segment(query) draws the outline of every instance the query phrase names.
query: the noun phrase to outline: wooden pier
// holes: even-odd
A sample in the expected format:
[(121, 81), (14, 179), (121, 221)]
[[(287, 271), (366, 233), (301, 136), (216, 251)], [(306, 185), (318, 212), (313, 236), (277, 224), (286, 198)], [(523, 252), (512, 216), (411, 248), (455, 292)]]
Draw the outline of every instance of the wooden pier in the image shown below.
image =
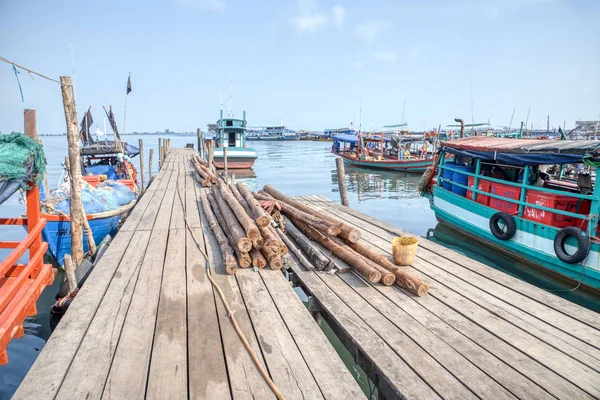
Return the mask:
[[(324, 318), (376, 385), (382, 398), (455, 398), (542, 398), (580, 399), (600, 397), (600, 320), (597, 314), (421, 238), (416, 261), (407, 270), (430, 284), (429, 296), (417, 297), (395, 286), (371, 285), (352, 272), (333, 274), (306, 270), (290, 253), (287, 260), (293, 282), (311, 296), (307, 310), (281, 271), (239, 269), (236, 275), (226, 275), (216, 241), (199, 203), (200, 186), (194, 179), (189, 161), (194, 150), (172, 149), (156, 176), (58, 326), (13, 398), (18, 399), (51, 399), (144, 398), (175, 399), (270, 398), (274, 397), (236, 334), (220, 299), (206, 275), (206, 261), (196, 246), (185, 220), (205, 246), (214, 276), (235, 311), (235, 315), (256, 354), (286, 398), (341, 399), (365, 397), (314, 319)], [(298, 198), (361, 230), (363, 244), (389, 255), (391, 238), (407, 232), (317, 196)]]

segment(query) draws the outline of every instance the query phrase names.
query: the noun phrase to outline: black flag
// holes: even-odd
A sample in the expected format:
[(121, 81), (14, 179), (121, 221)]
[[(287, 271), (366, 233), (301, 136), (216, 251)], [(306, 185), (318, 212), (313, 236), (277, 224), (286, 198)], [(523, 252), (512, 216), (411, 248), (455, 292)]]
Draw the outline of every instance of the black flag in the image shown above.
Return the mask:
[(127, 88), (126, 92), (127, 96), (132, 90), (131, 83), (130, 75), (128, 78), (127, 84)]
[(90, 129), (93, 123), (93, 119), (91, 113), (91, 107), (84, 113), (84, 116), (81, 122), (81, 128), (79, 133), (81, 139), (84, 144), (93, 143), (95, 142), (90, 134)]

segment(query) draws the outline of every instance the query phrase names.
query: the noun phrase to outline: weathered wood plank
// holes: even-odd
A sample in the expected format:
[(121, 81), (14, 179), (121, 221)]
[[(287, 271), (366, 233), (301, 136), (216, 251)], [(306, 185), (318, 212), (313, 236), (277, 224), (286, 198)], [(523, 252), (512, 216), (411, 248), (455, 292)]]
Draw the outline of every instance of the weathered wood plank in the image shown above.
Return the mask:
[(118, 344), (105, 385), (102, 399), (143, 399), (145, 395), (152, 345), (154, 334), (163, 269), (168, 233), (164, 230), (152, 232), (144, 257), (143, 264), (127, 314)]
[[(275, 384), (285, 397), (291, 399), (301, 399), (308, 398), (312, 399), (323, 398), (319, 388), (281, 317), (261, 279), (260, 275), (251, 269), (238, 270), (236, 275), (242, 295), (248, 311), (268, 368), (272, 373), (272, 378)], [(270, 270), (269, 273), (282, 273)]]
[(13, 399), (50, 399), (55, 397), (71, 363), (96, 312), (119, 264), (128, 247), (133, 234), (132, 232), (120, 232), (89, 277), (50, 338), (14, 395)]
[(134, 232), (130, 245), (122, 259), (116, 272), (89, 327), (57, 395), (58, 398), (76, 398), (97, 399), (101, 397), (112, 360), (119, 341), (123, 325), (137, 281), (143, 258), (150, 236), (150, 231)]
[[(218, 294), (215, 289), (214, 296), (220, 328), (232, 397), (236, 399), (273, 398), (275, 397), (257, 369), (233, 327), (228, 315)], [(201, 215), (206, 248), (214, 280), (218, 283), (230, 305), (231, 309), (236, 311), (235, 316), (244, 334), (260, 361), (264, 366), (264, 360), (254, 332), (235, 277), (226, 273), (218, 244), (207, 222), (203, 209)]]
[[(481, 274), (498, 283), (517, 292), (522, 295), (536, 301), (540, 304), (559, 311), (565, 315), (591, 326), (596, 329), (600, 329), (600, 320), (595, 312), (584, 308), (567, 300), (541, 289), (536, 288), (529, 284), (502, 272), (489, 267), (434, 242), (421, 238), (420, 241), (420, 246), (436, 253), (474, 272)], [(405, 235), (410, 233), (389, 223), (376, 219), (353, 209), (349, 208), (344, 210), (346, 213), (387, 231), (395, 235)], [(324, 196), (307, 196), (306, 198), (313, 202), (319, 203), (326, 207), (331, 207), (333, 203)]]
[(144, 212), (139, 222), (135, 228), (135, 230), (152, 230), (154, 226), (157, 216), (162, 204), (165, 199), (166, 190), (166, 186), (167, 182), (171, 177), (172, 172), (169, 171), (165, 172), (169, 178), (165, 177), (164, 183), (157, 187), (152, 198), (152, 200)]
[(188, 395), (187, 386), (187, 332), (186, 309), (186, 258), (185, 240), (186, 230), (169, 230), (169, 234), (164, 267), (162, 283), (151, 358), (146, 396), (150, 399), (187, 399)]

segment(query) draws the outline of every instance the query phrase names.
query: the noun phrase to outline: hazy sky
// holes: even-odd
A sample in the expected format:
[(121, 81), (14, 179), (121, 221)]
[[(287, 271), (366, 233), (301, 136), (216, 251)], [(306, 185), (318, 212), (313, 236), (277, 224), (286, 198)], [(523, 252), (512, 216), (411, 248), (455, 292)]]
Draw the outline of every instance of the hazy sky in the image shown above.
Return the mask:
[[(112, 104), (122, 130), (126, 79), (131, 71), (133, 90), (128, 99), (127, 131), (192, 131), (218, 119), (221, 92), (228, 102), (230, 69), (233, 76), (233, 110), (237, 116), (246, 109), (250, 126), (283, 122), (296, 129), (318, 129), (347, 126), (354, 118), (358, 126), (362, 96), (362, 126), (366, 128), (401, 122), (406, 99), (405, 119), (414, 131), (450, 123), (455, 117), (507, 126), (515, 106), (514, 126), (526, 119), (528, 107), (532, 106), (528, 124), (545, 127), (548, 114), (553, 126), (565, 122), (571, 127), (576, 119), (598, 119), (600, 112), (600, 0), (536, 0), (310, 1), (165, 0), (161, 1), (40, 1), (0, 0), (0, 56), (55, 78), (72, 73), (71, 40), (74, 48), (75, 92), (80, 116), (90, 104), (97, 123), (102, 121), (101, 106)], [(24, 70), (19, 74), (26, 102), (22, 103), (11, 65), (0, 63), (0, 131), (22, 130), (23, 108), (37, 108), (39, 132), (65, 132), (65, 124), (59, 85), (39, 78), (32, 80)]]

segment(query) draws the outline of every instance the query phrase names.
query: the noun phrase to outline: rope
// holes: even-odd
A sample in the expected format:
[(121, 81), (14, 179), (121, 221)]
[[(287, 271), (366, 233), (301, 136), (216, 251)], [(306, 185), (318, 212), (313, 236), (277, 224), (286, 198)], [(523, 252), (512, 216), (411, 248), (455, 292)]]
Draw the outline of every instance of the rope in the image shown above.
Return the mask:
[[(256, 354), (250, 345), (237, 322), (237, 321), (234, 315), (235, 312), (231, 309), (223, 292), (212, 276), (210, 265), (207, 253), (205, 252), (190, 225), (184, 211), (184, 219), (187, 227), (197, 247), (204, 256), (206, 261), (206, 274), (211, 283), (218, 292), (229, 317), (238, 335), (259, 371), (270, 388), (275, 395), (277, 399), (283, 400), (284, 396), (279, 390), (271, 379), (268, 373), (262, 365)], [(178, 183), (176, 189), (183, 210), (185, 210), (179, 189)]]
[(15, 63), (5, 58), (0, 56), (0, 61), (7, 63), (22, 69), (26, 71), (30, 74), (34, 74), (41, 77), (54, 82), (61, 84), (61, 82), (49, 77), (37, 72), (25, 67)]

